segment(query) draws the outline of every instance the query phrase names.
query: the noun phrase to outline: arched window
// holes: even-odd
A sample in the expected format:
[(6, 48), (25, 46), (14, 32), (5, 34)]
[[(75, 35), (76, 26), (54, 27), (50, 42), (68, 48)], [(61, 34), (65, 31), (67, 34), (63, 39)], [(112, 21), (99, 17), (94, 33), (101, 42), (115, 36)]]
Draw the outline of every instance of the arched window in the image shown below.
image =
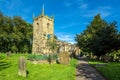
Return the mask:
[(50, 24), (48, 22), (47, 25), (47, 29), (49, 29)]
[(37, 23), (36, 23), (38, 27), (39, 25), (38, 21)]

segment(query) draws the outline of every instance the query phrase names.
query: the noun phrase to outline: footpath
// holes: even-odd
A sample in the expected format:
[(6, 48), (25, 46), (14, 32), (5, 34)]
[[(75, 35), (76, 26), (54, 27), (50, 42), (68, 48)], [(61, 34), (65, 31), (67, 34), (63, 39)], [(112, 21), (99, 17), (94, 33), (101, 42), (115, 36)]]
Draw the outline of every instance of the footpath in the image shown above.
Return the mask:
[(87, 58), (79, 58), (78, 65), (77, 64), (77, 69), (76, 80), (106, 80), (103, 76), (99, 74), (100, 73), (95, 70), (97, 69), (95, 69), (89, 65), (86, 59)]

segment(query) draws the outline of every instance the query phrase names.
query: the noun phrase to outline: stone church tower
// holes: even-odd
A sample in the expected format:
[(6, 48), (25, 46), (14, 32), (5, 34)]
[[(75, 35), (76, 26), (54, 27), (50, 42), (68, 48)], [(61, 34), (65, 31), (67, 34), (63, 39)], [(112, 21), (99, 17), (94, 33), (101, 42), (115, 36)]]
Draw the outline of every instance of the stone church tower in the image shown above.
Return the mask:
[(47, 54), (50, 50), (48, 46), (48, 40), (53, 40), (54, 34), (54, 18), (52, 17), (48, 17), (48, 16), (44, 14), (44, 7), (43, 5), (42, 12), (39, 16), (35, 17), (33, 17), (33, 38), (32, 53), (35, 54)]

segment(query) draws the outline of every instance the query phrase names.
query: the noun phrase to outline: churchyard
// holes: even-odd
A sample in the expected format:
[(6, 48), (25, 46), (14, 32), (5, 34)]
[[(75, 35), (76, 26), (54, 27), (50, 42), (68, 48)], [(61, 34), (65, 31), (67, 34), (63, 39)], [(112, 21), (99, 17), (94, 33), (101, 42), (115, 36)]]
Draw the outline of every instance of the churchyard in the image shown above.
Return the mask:
[[(10, 54), (9, 56), (4, 53), (1, 53), (0, 56), (0, 79), (3, 80), (17, 80), (15, 79), (20, 80), (49, 80), (47, 79), (52, 80), (75, 80), (76, 76), (75, 77), (76, 72), (76, 68), (77, 60), (73, 59), (70, 60), (69, 64), (65, 65), (67, 64), (50, 63), (52, 64), (47, 63), (37, 64), (33, 64), (30, 59), (29, 61), (28, 58), (31, 54)], [(25, 70), (25, 74), (24, 72)]]
[[(29, 18), (24, 21), (24, 16), (28, 17), (32, 16), (24, 12), (27, 11), (32, 11), (28, 13), (33, 13), (34, 10), (24, 10), (26, 8), (22, 8), (22, 4), (18, 9), (14, 7), (17, 7), (16, 4), (12, 7), (16, 10), (14, 11), (5, 9), (6, 8), (2, 6), (4, 14), (0, 11), (0, 52), (5, 52), (0, 54), (0, 80), (77, 80), (120, 80), (120, 31), (119, 22), (113, 16), (117, 16), (120, 14), (109, 14), (114, 12), (107, 12), (109, 15), (105, 17), (106, 11), (115, 11), (111, 9), (117, 9), (116, 13), (118, 10), (118, 6), (114, 7), (107, 5), (102, 6), (100, 5), (94, 9), (92, 5), (91, 10), (87, 10), (88, 5), (87, 3), (81, 7), (84, 7), (85, 9), (77, 10), (77, 5), (71, 7), (71, 9), (66, 9), (65, 6), (60, 6), (63, 12), (63, 13), (59, 12), (57, 7), (52, 5), (51, 10), (45, 9), (51, 12), (57, 11), (54, 16), (50, 16), (45, 13), (44, 4), (41, 8), (41, 13), (38, 15), (37, 8), (38, 7), (32, 6), (32, 1), (30, 7), (26, 5), (28, 8), (33, 7), (35, 7), (35, 12), (37, 15), (33, 15), (29, 23)], [(70, 13), (72, 12), (72, 18), (67, 14), (66, 10), (71, 10)], [(17, 9), (19, 14), (25, 14), (20, 16), (12, 15), (11, 14), (16, 13)], [(10, 1), (3, 2), (5, 0), (1, 0), (0, 2), (6, 3)], [(57, 24), (56, 28), (55, 30), (53, 26)], [(81, 3), (86, 3), (81, 0), (80, 4)], [(58, 16), (56, 17), (59, 13), (62, 17)], [(90, 5), (96, 4), (96, 6), (99, 1), (96, 3)], [(51, 7), (47, 5), (48, 9)], [(39, 9), (41, 4), (38, 5)], [(71, 4), (74, 4), (74, 2), (71, 2)], [(87, 16), (83, 15), (87, 13)], [(53, 10), (56, 8), (58, 10)], [(66, 17), (64, 17), (64, 12)], [(23, 11), (19, 10), (20, 9), (25, 11)], [(53, 1), (47, 2), (49, 3)], [(10, 14), (7, 16), (6, 14)], [(96, 12), (95, 13), (90, 12)], [(8, 4), (7, 6), (8, 9)], [(93, 20), (92, 18), (93, 15)], [(80, 5), (79, 8), (80, 9)], [(119, 17), (118, 20), (119, 21)]]
[[(63, 59), (66, 57), (63, 57), (68, 55), (64, 53), (61, 53), (59, 56), (59, 58), (62, 57), (59, 61), (62, 63), (56, 62), (55, 61), (58, 57), (56, 55), (52, 55), (47, 57), (46, 55), (41, 55), (23, 54), (14, 54), (9, 52), (7, 53), (0, 53), (0, 79), (3, 80), (34, 80), (32, 79), (37, 80), (55, 80), (76, 80), (76, 70), (77, 62), (79, 62), (75, 59)], [(89, 59), (89, 64), (91, 65), (107, 79), (110, 80), (118, 80), (120, 79), (119, 74), (120, 76), (120, 63), (118, 62), (106, 62), (95, 59)], [(51, 58), (51, 63), (49, 63), (49, 61)]]

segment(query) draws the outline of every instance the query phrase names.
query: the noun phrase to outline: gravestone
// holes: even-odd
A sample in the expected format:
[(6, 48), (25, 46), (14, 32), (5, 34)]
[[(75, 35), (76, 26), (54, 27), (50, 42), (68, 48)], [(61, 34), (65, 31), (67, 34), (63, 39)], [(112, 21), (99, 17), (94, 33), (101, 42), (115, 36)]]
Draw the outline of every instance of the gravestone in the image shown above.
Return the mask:
[(23, 57), (22, 55), (19, 59), (18, 66), (18, 75), (25, 77), (26, 77), (26, 63), (24, 55)]
[(10, 57), (11, 53), (11, 51), (10, 51), (6, 53), (7, 57)]
[(60, 63), (63, 64), (68, 65), (69, 63), (69, 53), (67, 52), (64, 52), (60, 53)]
[(105, 56), (101, 56), (101, 60), (106, 63), (108, 63), (110, 61), (111, 57), (109, 56), (103, 55)]
[(106, 63), (100, 63), (95, 65), (97, 66), (95, 67), (102, 67), (106, 66)]

